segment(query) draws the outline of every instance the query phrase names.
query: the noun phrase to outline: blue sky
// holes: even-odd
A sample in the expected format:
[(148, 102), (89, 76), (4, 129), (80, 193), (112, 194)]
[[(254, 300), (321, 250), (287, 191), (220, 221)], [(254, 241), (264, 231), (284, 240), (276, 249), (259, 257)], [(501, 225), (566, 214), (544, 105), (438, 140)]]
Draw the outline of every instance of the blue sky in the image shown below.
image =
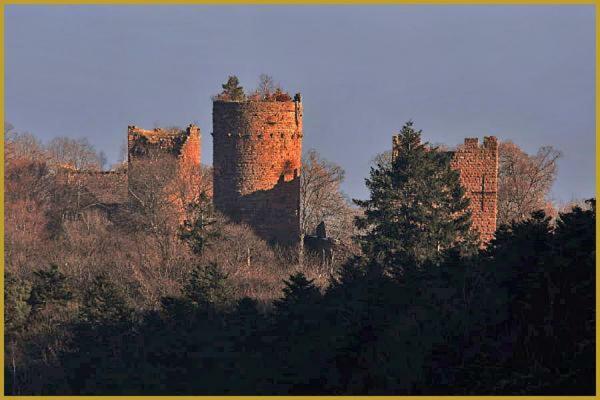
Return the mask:
[(428, 141), (455, 146), (468, 137), (495, 135), (502, 140), (512, 140), (529, 153), (549, 144), (563, 152), (552, 196), (558, 202), (595, 195), (595, 25), (594, 6), (132, 6), (6, 6), (5, 10), (5, 116), (18, 130), (31, 132), (45, 140), (57, 136), (86, 137), (113, 162), (117, 159), (129, 124), (145, 127), (196, 123), (202, 128), (202, 162), (212, 164), (211, 98), (230, 74), (236, 74), (247, 89), (255, 88), (260, 73), (268, 73), (292, 93), (302, 92), (304, 105), (304, 149), (315, 148), (326, 158), (341, 165), (347, 172), (343, 188), (350, 197), (361, 198), (368, 196), (364, 184), (372, 157), (391, 147), (391, 136), (410, 118)]

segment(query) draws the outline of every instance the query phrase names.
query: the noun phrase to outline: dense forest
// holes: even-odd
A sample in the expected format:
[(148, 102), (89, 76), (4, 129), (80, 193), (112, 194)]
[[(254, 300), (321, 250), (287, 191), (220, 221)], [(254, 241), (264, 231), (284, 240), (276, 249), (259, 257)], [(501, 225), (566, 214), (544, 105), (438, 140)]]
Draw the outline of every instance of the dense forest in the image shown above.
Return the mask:
[[(343, 172), (311, 152), (304, 169), (323, 179), (303, 178), (303, 190), (330, 194), (321, 203), (305, 205), (304, 214), (315, 221), (328, 220), (340, 249), (332, 261), (308, 254), (300, 259), (288, 250), (275, 248), (259, 240), (248, 227), (231, 223), (212, 209), (210, 196), (201, 196), (183, 225), (169, 215), (169, 208), (157, 200), (155, 209), (127, 208), (126, 220), (153, 220), (157, 224), (132, 226), (91, 207), (94, 202), (59, 180), (58, 165), (76, 162), (101, 169), (102, 160), (86, 142), (58, 141), (45, 146), (29, 135), (15, 134), (6, 138), (5, 373), (6, 394), (155, 394), (307, 394), (436, 395), (465, 394), (592, 395), (595, 390), (595, 200), (549, 213), (542, 195), (553, 179), (543, 181), (543, 189), (517, 204), (521, 181), (504, 168), (506, 205), (499, 204), (501, 221), (494, 240), (483, 248), (470, 228), (469, 203), (446, 154), (421, 142), (421, 133), (408, 122), (400, 132), (401, 153), (392, 160), (383, 155), (376, 159), (366, 182), (370, 197), (351, 206), (338, 191)], [(522, 156), (513, 144), (501, 163), (517, 158), (512, 167), (537, 160)]]

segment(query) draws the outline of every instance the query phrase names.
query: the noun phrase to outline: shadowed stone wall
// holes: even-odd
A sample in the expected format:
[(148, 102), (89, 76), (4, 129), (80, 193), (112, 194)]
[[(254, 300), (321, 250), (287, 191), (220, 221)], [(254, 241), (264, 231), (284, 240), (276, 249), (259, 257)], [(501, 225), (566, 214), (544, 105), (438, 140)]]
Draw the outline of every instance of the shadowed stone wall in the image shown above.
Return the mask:
[(298, 244), (300, 232), (299, 210), (302, 133), (302, 105), (300, 95), (296, 95), (294, 101), (245, 101), (241, 102), (213, 101), (213, 141), (214, 203), (216, 208), (223, 212), (235, 221), (248, 223), (262, 237), (271, 242), (289, 245)]

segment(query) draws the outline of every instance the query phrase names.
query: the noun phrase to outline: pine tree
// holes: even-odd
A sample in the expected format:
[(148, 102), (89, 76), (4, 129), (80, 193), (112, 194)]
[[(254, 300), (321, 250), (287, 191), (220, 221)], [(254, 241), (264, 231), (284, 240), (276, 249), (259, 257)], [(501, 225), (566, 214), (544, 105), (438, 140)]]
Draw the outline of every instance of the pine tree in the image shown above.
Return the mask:
[(18, 278), (9, 272), (5, 273), (4, 297), (5, 303), (5, 333), (8, 337), (23, 328), (31, 309), (31, 307), (27, 301), (30, 295), (31, 288), (28, 281)]
[(223, 90), (222, 94), (227, 100), (236, 101), (243, 101), (245, 98), (243, 87), (240, 86), (238, 78), (234, 75), (229, 77), (226, 83), (222, 85)]
[(227, 281), (227, 275), (221, 271), (216, 263), (212, 262), (204, 266), (198, 266), (193, 270), (189, 281), (185, 286), (183, 290), (186, 298), (192, 301), (193, 304), (203, 309), (219, 308), (228, 305), (232, 297), (230, 291)]
[(106, 394), (121, 393), (132, 385), (131, 375), (135, 375), (128, 369), (129, 358), (141, 349), (136, 347), (137, 341), (135, 337), (133, 311), (128, 305), (124, 294), (106, 275), (102, 274), (95, 277), (92, 282), (84, 291), (79, 312), (79, 320), (73, 327), (73, 334), (70, 350), (62, 354), (62, 363), (67, 369), (72, 371), (67, 380), (70, 387), (74, 392), (82, 394), (102, 393)]
[(370, 200), (355, 200), (356, 204), (363, 208), (365, 216), (357, 218), (357, 227), (366, 231), (359, 239), (364, 254), (382, 270), (386, 270), (397, 276), (401, 275), (412, 269), (418, 269), (426, 263), (435, 264), (441, 263), (447, 250), (458, 248), (473, 251), (475, 247), (475, 237), (470, 231), (471, 222), (468, 208), (469, 202), (460, 183), (459, 174), (450, 168), (450, 154), (442, 152), (426, 143), (421, 143), (421, 131), (416, 131), (410, 120), (405, 124), (397, 138), (396, 153), (391, 165), (378, 164), (376, 168), (372, 168), (366, 184), (370, 192)]
[(83, 321), (91, 325), (96, 325), (118, 323), (126, 320), (132, 311), (127, 304), (125, 296), (105, 275), (98, 275), (93, 280), (89, 288), (85, 291), (82, 301), (82, 306), (80, 310), (80, 316)]
[(54, 303), (58, 305), (64, 305), (74, 297), (67, 281), (67, 277), (60, 271), (56, 265), (52, 265), (50, 269), (46, 270), (39, 270), (34, 273), (34, 280), (28, 303), (31, 307), (32, 314), (36, 314), (44, 308), (47, 304)]
[(320, 299), (321, 295), (319, 289), (314, 285), (313, 280), (308, 280), (303, 273), (299, 272), (290, 276), (289, 280), (284, 281), (285, 285), (283, 289), (283, 298), (274, 301), (274, 305), (277, 315), (284, 318), (292, 318), (304, 314), (306, 310), (315, 306), (316, 302)]

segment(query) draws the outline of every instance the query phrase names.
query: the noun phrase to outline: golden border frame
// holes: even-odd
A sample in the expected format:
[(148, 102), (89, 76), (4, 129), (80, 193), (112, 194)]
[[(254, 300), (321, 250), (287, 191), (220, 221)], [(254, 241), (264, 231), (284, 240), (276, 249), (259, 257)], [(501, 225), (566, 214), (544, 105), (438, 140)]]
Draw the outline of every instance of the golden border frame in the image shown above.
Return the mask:
[[(4, 105), (5, 93), (4, 42), (5, 32), (4, 18), (6, 5), (177, 5), (192, 4), (215, 5), (376, 5), (595, 5), (595, 15), (596, 63), (595, 67), (596, 153), (596, 193), (598, 188), (599, 178), (598, 154), (600, 151), (600, 143), (598, 139), (600, 124), (598, 120), (600, 85), (600, 73), (598, 67), (600, 59), (600, 30), (598, 24), (600, 13), (599, 0), (375, 0), (370, 2), (363, 0), (226, 0), (219, 1), (212, 0), (176, 0), (172, 2), (164, 0), (0, 0), (0, 91), (2, 95), (0, 102), (0, 123), (3, 127), (5, 120)], [(581, 399), (596, 399), (600, 390), (600, 371), (598, 367), (599, 353), (596, 346), (596, 396), (590, 396), (5, 396), (4, 373), (0, 374), (0, 397), (15, 400), (36, 398), (69, 399), (112, 399), (125, 398), (134, 400), (143, 399), (169, 399), (188, 400), (202, 398), (223, 398), (253, 400), (266, 399), (280, 400), (291, 399), (326, 399), (353, 400), (369, 397), (376, 397), (381, 400), (402, 399), (426, 400), (431, 399), (507, 399), (537, 400), (546, 399), (560, 400)], [(4, 134), (0, 140), (0, 205), (0, 252), (4, 254)], [(600, 294), (598, 277), (596, 274), (596, 345), (598, 341), (600, 324), (597, 317)], [(4, 367), (4, 317), (0, 322), (0, 362)], [(0, 286), (4, 287), (4, 256), (0, 262)], [(600, 225), (596, 221), (596, 248), (599, 242)], [(0, 314), (4, 316), (4, 295), (0, 299)], [(599, 263), (596, 258), (596, 271)]]

